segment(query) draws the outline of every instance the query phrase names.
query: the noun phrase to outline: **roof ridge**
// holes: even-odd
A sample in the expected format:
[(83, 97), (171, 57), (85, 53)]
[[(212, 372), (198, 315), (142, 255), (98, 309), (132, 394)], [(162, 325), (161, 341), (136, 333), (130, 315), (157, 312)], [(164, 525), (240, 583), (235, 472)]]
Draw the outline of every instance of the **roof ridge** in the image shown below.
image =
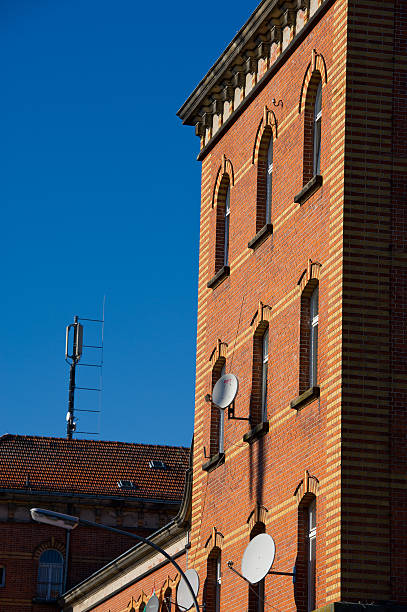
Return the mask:
[(70, 443), (83, 443), (100, 445), (98, 444), (119, 445), (136, 447), (137, 446), (155, 448), (169, 448), (190, 450), (190, 448), (186, 446), (176, 445), (169, 445), (138, 442), (130, 442), (111, 440), (100, 440), (78, 439), (66, 440), (68, 439), (62, 437), (44, 436), (6, 433), (0, 436), (0, 443), (7, 440), (14, 439), (46, 441), (46, 440)]

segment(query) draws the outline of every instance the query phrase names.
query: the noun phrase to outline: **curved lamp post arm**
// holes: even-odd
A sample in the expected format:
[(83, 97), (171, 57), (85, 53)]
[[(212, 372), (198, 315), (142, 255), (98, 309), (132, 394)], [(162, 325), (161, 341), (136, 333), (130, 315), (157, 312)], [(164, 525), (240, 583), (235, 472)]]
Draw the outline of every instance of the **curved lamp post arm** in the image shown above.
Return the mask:
[(183, 578), (191, 594), (196, 611), (199, 612), (200, 608), (194, 591), (189, 581), (184, 572), (177, 562), (163, 549), (150, 540), (136, 534), (109, 526), (104, 524), (98, 523), (73, 516), (59, 513), (44, 509), (34, 508), (30, 510), (32, 517), (35, 521), (59, 526), (68, 530), (71, 530), (80, 525), (95, 527), (130, 537), (149, 546), (161, 554), (173, 565)]

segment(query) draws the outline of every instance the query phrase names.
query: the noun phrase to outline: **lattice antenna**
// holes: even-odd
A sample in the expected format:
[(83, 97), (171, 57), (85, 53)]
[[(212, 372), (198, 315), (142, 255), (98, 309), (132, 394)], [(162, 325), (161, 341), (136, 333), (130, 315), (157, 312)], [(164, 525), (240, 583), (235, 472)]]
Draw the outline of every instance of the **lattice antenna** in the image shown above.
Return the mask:
[[(66, 341), (65, 358), (70, 367), (68, 410), (66, 417), (67, 427), (67, 439), (71, 440), (74, 433), (79, 433), (93, 435), (99, 435), (99, 431), (77, 431), (77, 425), (76, 412), (98, 413), (100, 416), (101, 408), (102, 382), (103, 354), (105, 297), (103, 301), (102, 319), (94, 319), (75, 316), (74, 322), (66, 327)], [(98, 409), (88, 409), (75, 407), (75, 390), (98, 392), (99, 396)], [(76, 369), (78, 366), (88, 368), (96, 368), (98, 371), (98, 382), (97, 386), (78, 386), (76, 383)], [(96, 324), (100, 327), (100, 342), (96, 344), (83, 344), (83, 325), (78, 321), (85, 321)], [(79, 363), (83, 353), (84, 352), (87, 363)], [(98, 357), (95, 359), (95, 354), (85, 349), (96, 349)]]

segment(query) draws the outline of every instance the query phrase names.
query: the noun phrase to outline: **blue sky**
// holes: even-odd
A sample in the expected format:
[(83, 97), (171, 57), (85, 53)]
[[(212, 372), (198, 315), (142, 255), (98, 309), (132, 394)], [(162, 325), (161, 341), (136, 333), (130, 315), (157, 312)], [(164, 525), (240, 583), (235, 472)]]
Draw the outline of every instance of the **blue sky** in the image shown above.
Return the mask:
[[(2, 93), (0, 97), (0, 192), (2, 208), (2, 236), (0, 244), (2, 267), (0, 382), (1, 432), (65, 436), (69, 369), (64, 360), (65, 327), (75, 316), (100, 318), (104, 294), (106, 298), (102, 414), (79, 413), (79, 429), (100, 432), (99, 439), (190, 445), (193, 427), (200, 186), (200, 165), (196, 160), (199, 144), (192, 127), (183, 126), (175, 113), (254, 9), (257, 2), (213, 3), (201, 5), (182, 0), (176, 4), (159, 1), (152, 5), (129, 0), (115, 2), (103, 0), (2, 0), (0, 10), (0, 42)], [(77, 391), (77, 408), (99, 409), (98, 394)], [(96, 385), (95, 369), (81, 368), (78, 373), (80, 386)], [(85, 322), (85, 342), (92, 344), (98, 340), (96, 325)]]

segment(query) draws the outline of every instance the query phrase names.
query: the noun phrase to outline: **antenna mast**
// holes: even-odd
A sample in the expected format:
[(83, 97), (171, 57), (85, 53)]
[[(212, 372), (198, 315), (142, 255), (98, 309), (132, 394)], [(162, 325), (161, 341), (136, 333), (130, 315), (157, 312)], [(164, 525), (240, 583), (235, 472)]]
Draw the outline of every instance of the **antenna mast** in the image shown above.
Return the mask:
[[(75, 381), (76, 367), (81, 357), (83, 348), (83, 327), (78, 320), (78, 316), (74, 316), (74, 323), (67, 326), (66, 331), (66, 342), (65, 359), (70, 365), (70, 372), (69, 391), (67, 421), (67, 439), (71, 441), (73, 432), (76, 430), (76, 424), (74, 418)], [(69, 354), (69, 342), (72, 334), (73, 334), (72, 352)]]
[[(66, 416), (66, 436), (68, 440), (72, 440), (72, 435), (76, 428), (74, 413), (75, 403), (75, 370), (78, 362), (82, 356), (83, 338), (83, 326), (79, 323), (77, 315), (74, 318), (74, 322), (67, 326), (66, 331), (65, 360), (70, 364), (69, 381), (68, 412)], [(72, 351), (69, 355), (69, 338), (73, 333)]]

